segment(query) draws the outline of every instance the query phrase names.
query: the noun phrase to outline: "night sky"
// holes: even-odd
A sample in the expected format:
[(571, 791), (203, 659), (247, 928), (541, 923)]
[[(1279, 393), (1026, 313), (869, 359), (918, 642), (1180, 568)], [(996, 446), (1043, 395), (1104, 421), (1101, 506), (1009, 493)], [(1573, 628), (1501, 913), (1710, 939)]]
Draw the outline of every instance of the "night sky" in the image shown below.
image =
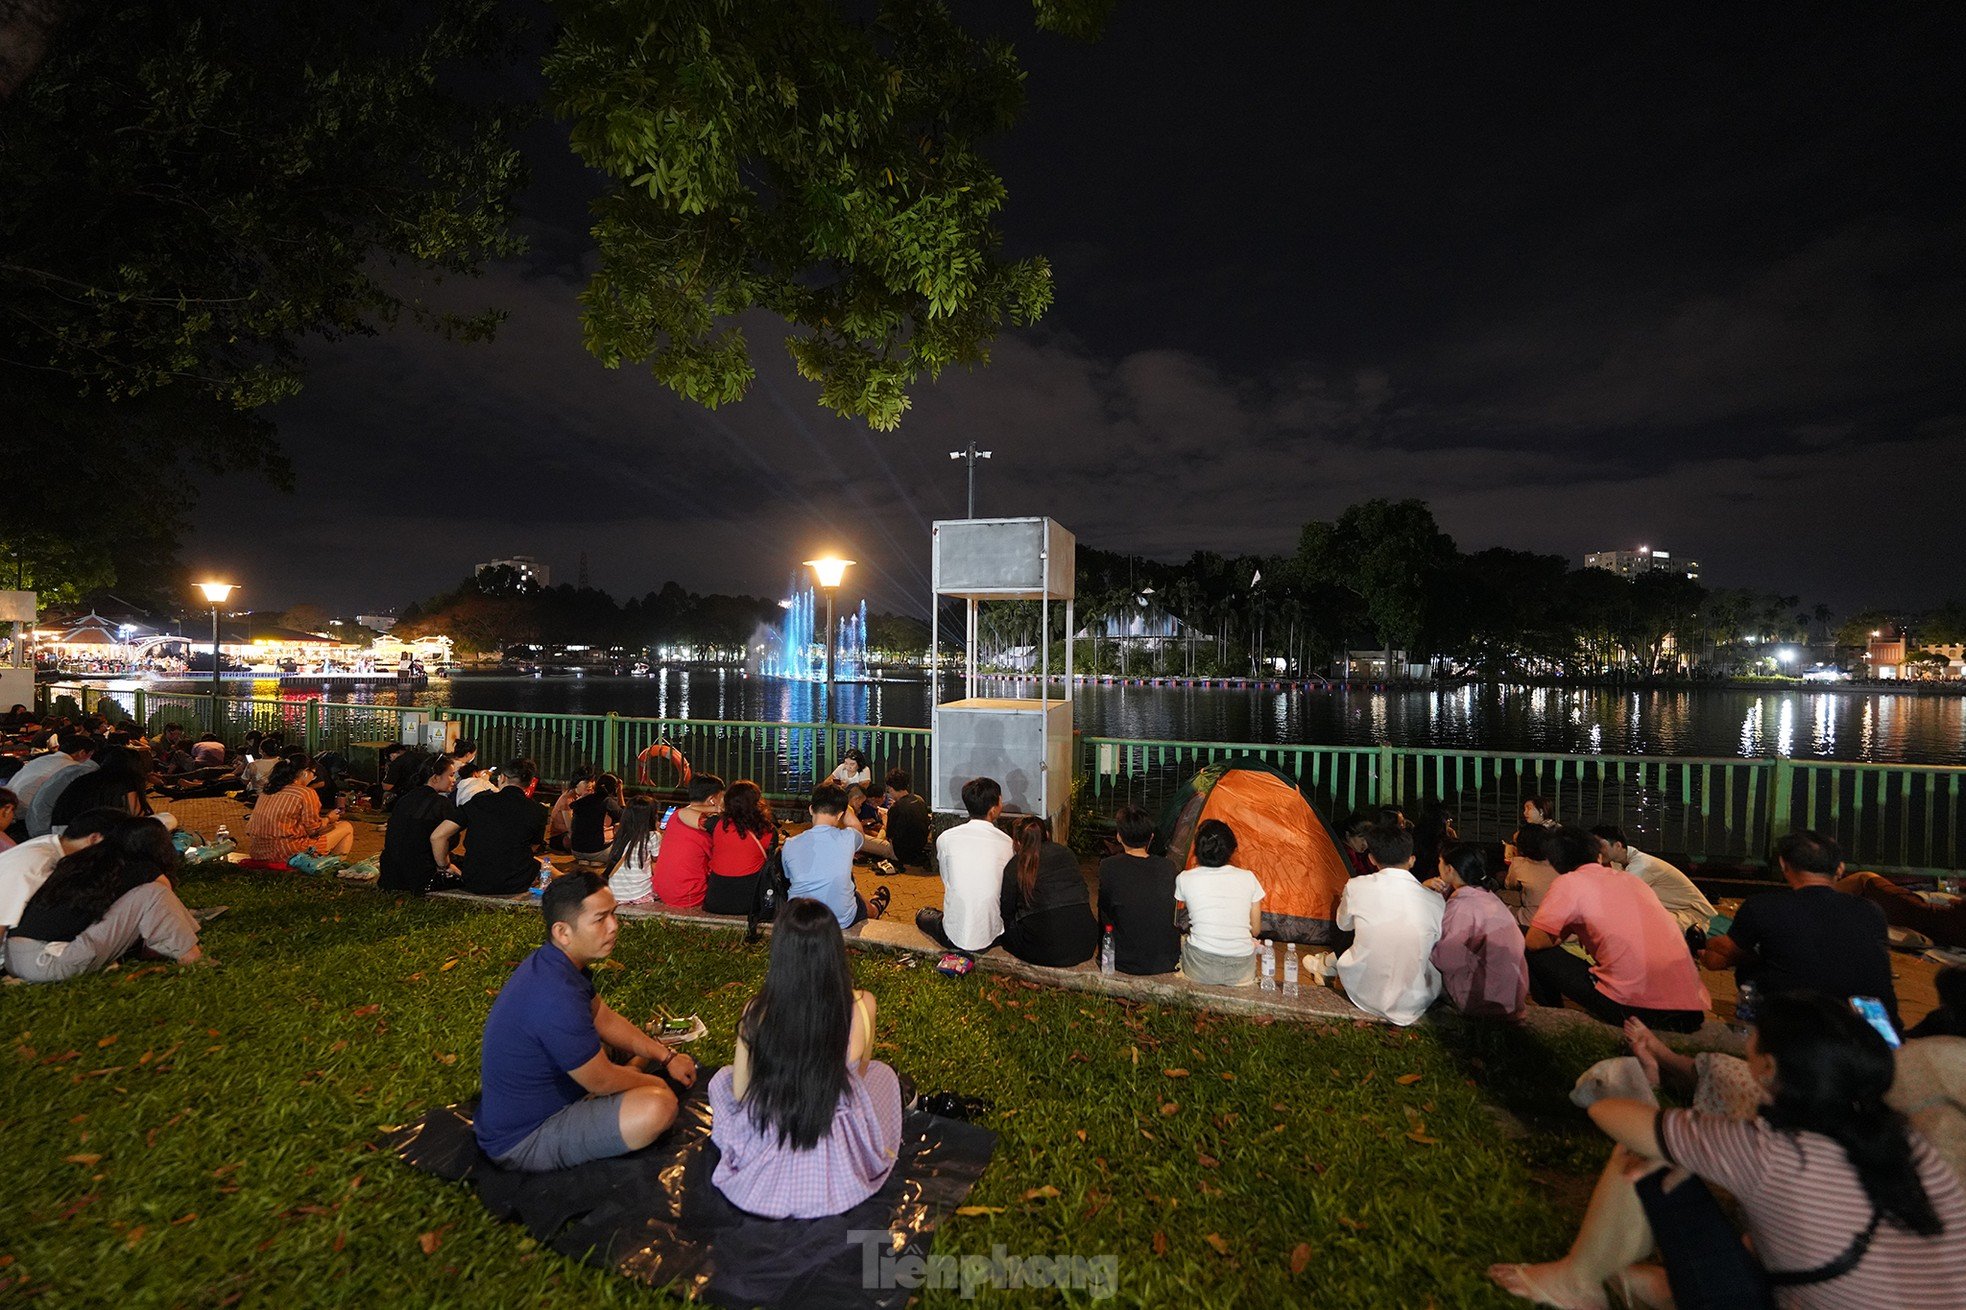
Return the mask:
[(1767, 588), (1833, 604), (1921, 607), (1955, 594), (1966, 420), (1966, 200), (1958, 158), (1966, 135), (1966, 10), (1946, 5), (1856, 7), (1829, 17), (1793, 6), (1536, 7), (1216, 6), (1120, 0), (1105, 39), (1088, 46), (1031, 32), (1025, 5), (990, 6), (1029, 71), (1029, 111), (995, 150), (1011, 194), (1002, 222), (1010, 254), (1045, 253), (1056, 270), (1057, 304), (1037, 328), (1005, 333), (988, 368), (922, 386), (897, 433), (831, 417), (789, 367), (774, 321), (745, 324), (761, 376), (744, 403), (712, 413), (672, 396), (638, 368), (608, 372), (581, 348), (575, 297), (589, 270), (585, 206), (597, 189), (550, 122), (527, 134), (529, 256), (455, 292), (511, 311), (495, 345), (460, 347), (413, 331), (316, 347), (307, 391), (275, 416), (301, 482), (290, 500), (243, 481), (216, 483), (184, 557), (243, 582), (242, 603), (272, 609), (306, 600), (363, 613), (446, 589), (482, 558), (531, 553), (569, 582), (585, 550), (593, 583), (624, 597), (661, 586), (776, 594), (802, 558), (830, 546), (863, 561), (850, 580), (876, 607), (926, 614), (928, 523), (963, 513), (964, 475), (946, 454), (972, 439), (996, 454), (980, 471), (980, 514), (1051, 514), (1089, 545), (1162, 557), (1292, 549), (1301, 525), (1368, 497), (1423, 497), (1464, 550), (1499, 545), (1565, 554), (1648, 544), (1702, 560), (1708, 585)]

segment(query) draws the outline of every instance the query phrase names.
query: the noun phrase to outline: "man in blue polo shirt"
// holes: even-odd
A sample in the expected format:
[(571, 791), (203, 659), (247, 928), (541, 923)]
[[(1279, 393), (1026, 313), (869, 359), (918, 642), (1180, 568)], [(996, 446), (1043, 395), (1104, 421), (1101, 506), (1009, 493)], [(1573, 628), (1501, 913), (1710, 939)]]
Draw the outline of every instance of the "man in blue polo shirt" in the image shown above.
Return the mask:
[(829, 780), (814, 788), (809, 803), (813, 826), (786, 842), (782, 858), (789, 888), (788, 899), (807, 898), (817, 900), (832, 910), (843, 931), (867, 917), (868, 908), (855, 889), (853, 878), (853, 858), (863, 845), (862, 833), (845, 825), (849, 794), (840, 784)]
[[(604, 881), (589, 871), (574, 871), (555, 880), (541, 900), (549, 940), (516, 967), (494, 1003), (485, 1027), (482, 1058), (483, 1094), (474, 1130), (481, 1148), (499, 1165), (528, 1172), (548, 1171), (634, 1151), (650, 1144), (675, 1121), (678, 1105), (669, 1080), (686, 1089), (695, 1080), (695, 1061), (650, 1037), (599, 999), (587, 974), (591, 965), (612, 953), (618, 930), (615, 899)], [(616, 1053), (632, 1058), (617, 1064)]]

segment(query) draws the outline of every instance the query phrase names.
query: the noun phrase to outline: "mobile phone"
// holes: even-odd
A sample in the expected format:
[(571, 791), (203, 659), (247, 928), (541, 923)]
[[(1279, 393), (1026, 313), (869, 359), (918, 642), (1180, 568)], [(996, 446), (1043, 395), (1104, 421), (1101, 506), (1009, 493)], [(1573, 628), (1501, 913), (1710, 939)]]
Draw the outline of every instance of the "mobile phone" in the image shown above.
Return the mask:
[(1853, 1011), (1870, 1024), (1894, 1050), (1901, 1046), (1902, 1040), (1893, 1026), (1879, 998), (1863, 996), (1854, 996), (1848, 999)]
[(680, 807), (672, 804), (666, 810), (658, 826), (665, 829), (671, 819)]

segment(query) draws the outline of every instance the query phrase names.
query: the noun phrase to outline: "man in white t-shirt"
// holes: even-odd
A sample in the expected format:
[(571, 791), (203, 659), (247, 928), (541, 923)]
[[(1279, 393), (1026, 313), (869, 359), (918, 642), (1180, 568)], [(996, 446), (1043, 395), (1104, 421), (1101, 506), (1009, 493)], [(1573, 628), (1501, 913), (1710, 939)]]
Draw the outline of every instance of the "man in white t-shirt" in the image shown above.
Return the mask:
[(1431, 958), (1441, 934), (1446, 901), (1413, 877), (1414, 850), (1411, 831), (1381, 824), (1367, 834), (1368, 854), (1379, 871), (1349, 880), (1334, 917), (1337, 928), (1355, 933), (1353, 945), (1337, 959), (1336, 970), (1348, 999), (1359, 1008), (1405, 1027), (1417, 1021), (1440, 994), (1443, 981)]
[(1253, 871), (1230, 864), (1237, 848), (1237, 838), (1228, 824), (1216, 819), (1204, 819), (1196, 828), (1191, 849), (1197, 865), (1178, 874), (1173, 888), (1177, 908), (1186, 907), (1189, 929), (1181, 952), (1181, 973), (1190, 981), (1213, 985), (1246, 986), (1255, 981), (1257, 968), (1255, 933), (1260, 929), (1263, 888)]
[(1612, 824), (1591, 828), (1591, 835), (1597, 839), (1603, 863), (1635, 875), (1651, 889), (1682, 931), (1698, 927), (1703, 935), (1718, 911), (1683, 871), (1670, 863), (1630, 846), (1622, 830)]
[(1001, 786), (991, 778), (974, 778), (961, 789), (969, 821), (946, 832), (936, 842), (937, 861), (944, 888), (943, 908), (925, 908), (917, 914), (916, 925), (921, 932), (952, 950), (973, 954), (988, 950), (1004, 932), (1000, 904), (1005, 868), (1014, 854), (1013, 840), (995, 825), (1002, 812)]
[(58, 773), (89, 761), (98, 744), (95, 739), (84, 734), (72, 734), (64, 746), (32, 758), (9, 780), (8, 787), (16, 794), (18, 814), (24, 819), (41, 787)]
[(0, 937), (19, 923), (28, 902), (45, 882), (60, 859), (101, 842), (103, 833), (130, 817), (126, 812), (108, 808), (85, 811), (61, 833), (31, 838), (0, 854)]

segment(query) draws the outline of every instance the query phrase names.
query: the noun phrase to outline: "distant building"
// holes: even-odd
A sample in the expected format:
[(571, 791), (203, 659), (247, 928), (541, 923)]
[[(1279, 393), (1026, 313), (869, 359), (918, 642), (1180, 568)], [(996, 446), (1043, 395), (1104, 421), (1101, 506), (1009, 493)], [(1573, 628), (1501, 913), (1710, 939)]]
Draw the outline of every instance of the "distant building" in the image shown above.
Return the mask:
[(551, 568), (530, 556), (515, 556), (481, 563), (476, 566), (475, 573), (481, 574), (491, 569), (503, 566), (511, 568), (523, 578), (529, 579), (542, 589), (550, 587)]
[(1678, 573), (1695, 582), (1700, 578), (1701, 567), (1698, 561), (1682, 557), (1675, 559), (1669, 552), (1640, 545), (1636, 550), (1613, 550), (1586, 554), (1584, 567), (1602, 569), (1628, 579), (1650, 572)]
[(393, 614), (357, 614), (354, 621), (359, 625), (379, 633), (387, 633), (397, 621), (397, 617)]
[(1904, 632), (1893, 630), (1881, 630), (1872, 633), (1864, 659), (1870, 676), (1879, 679), (1898, 679), (1905, 676), (1905, 667), (1910, 651), (1910, 641)]

